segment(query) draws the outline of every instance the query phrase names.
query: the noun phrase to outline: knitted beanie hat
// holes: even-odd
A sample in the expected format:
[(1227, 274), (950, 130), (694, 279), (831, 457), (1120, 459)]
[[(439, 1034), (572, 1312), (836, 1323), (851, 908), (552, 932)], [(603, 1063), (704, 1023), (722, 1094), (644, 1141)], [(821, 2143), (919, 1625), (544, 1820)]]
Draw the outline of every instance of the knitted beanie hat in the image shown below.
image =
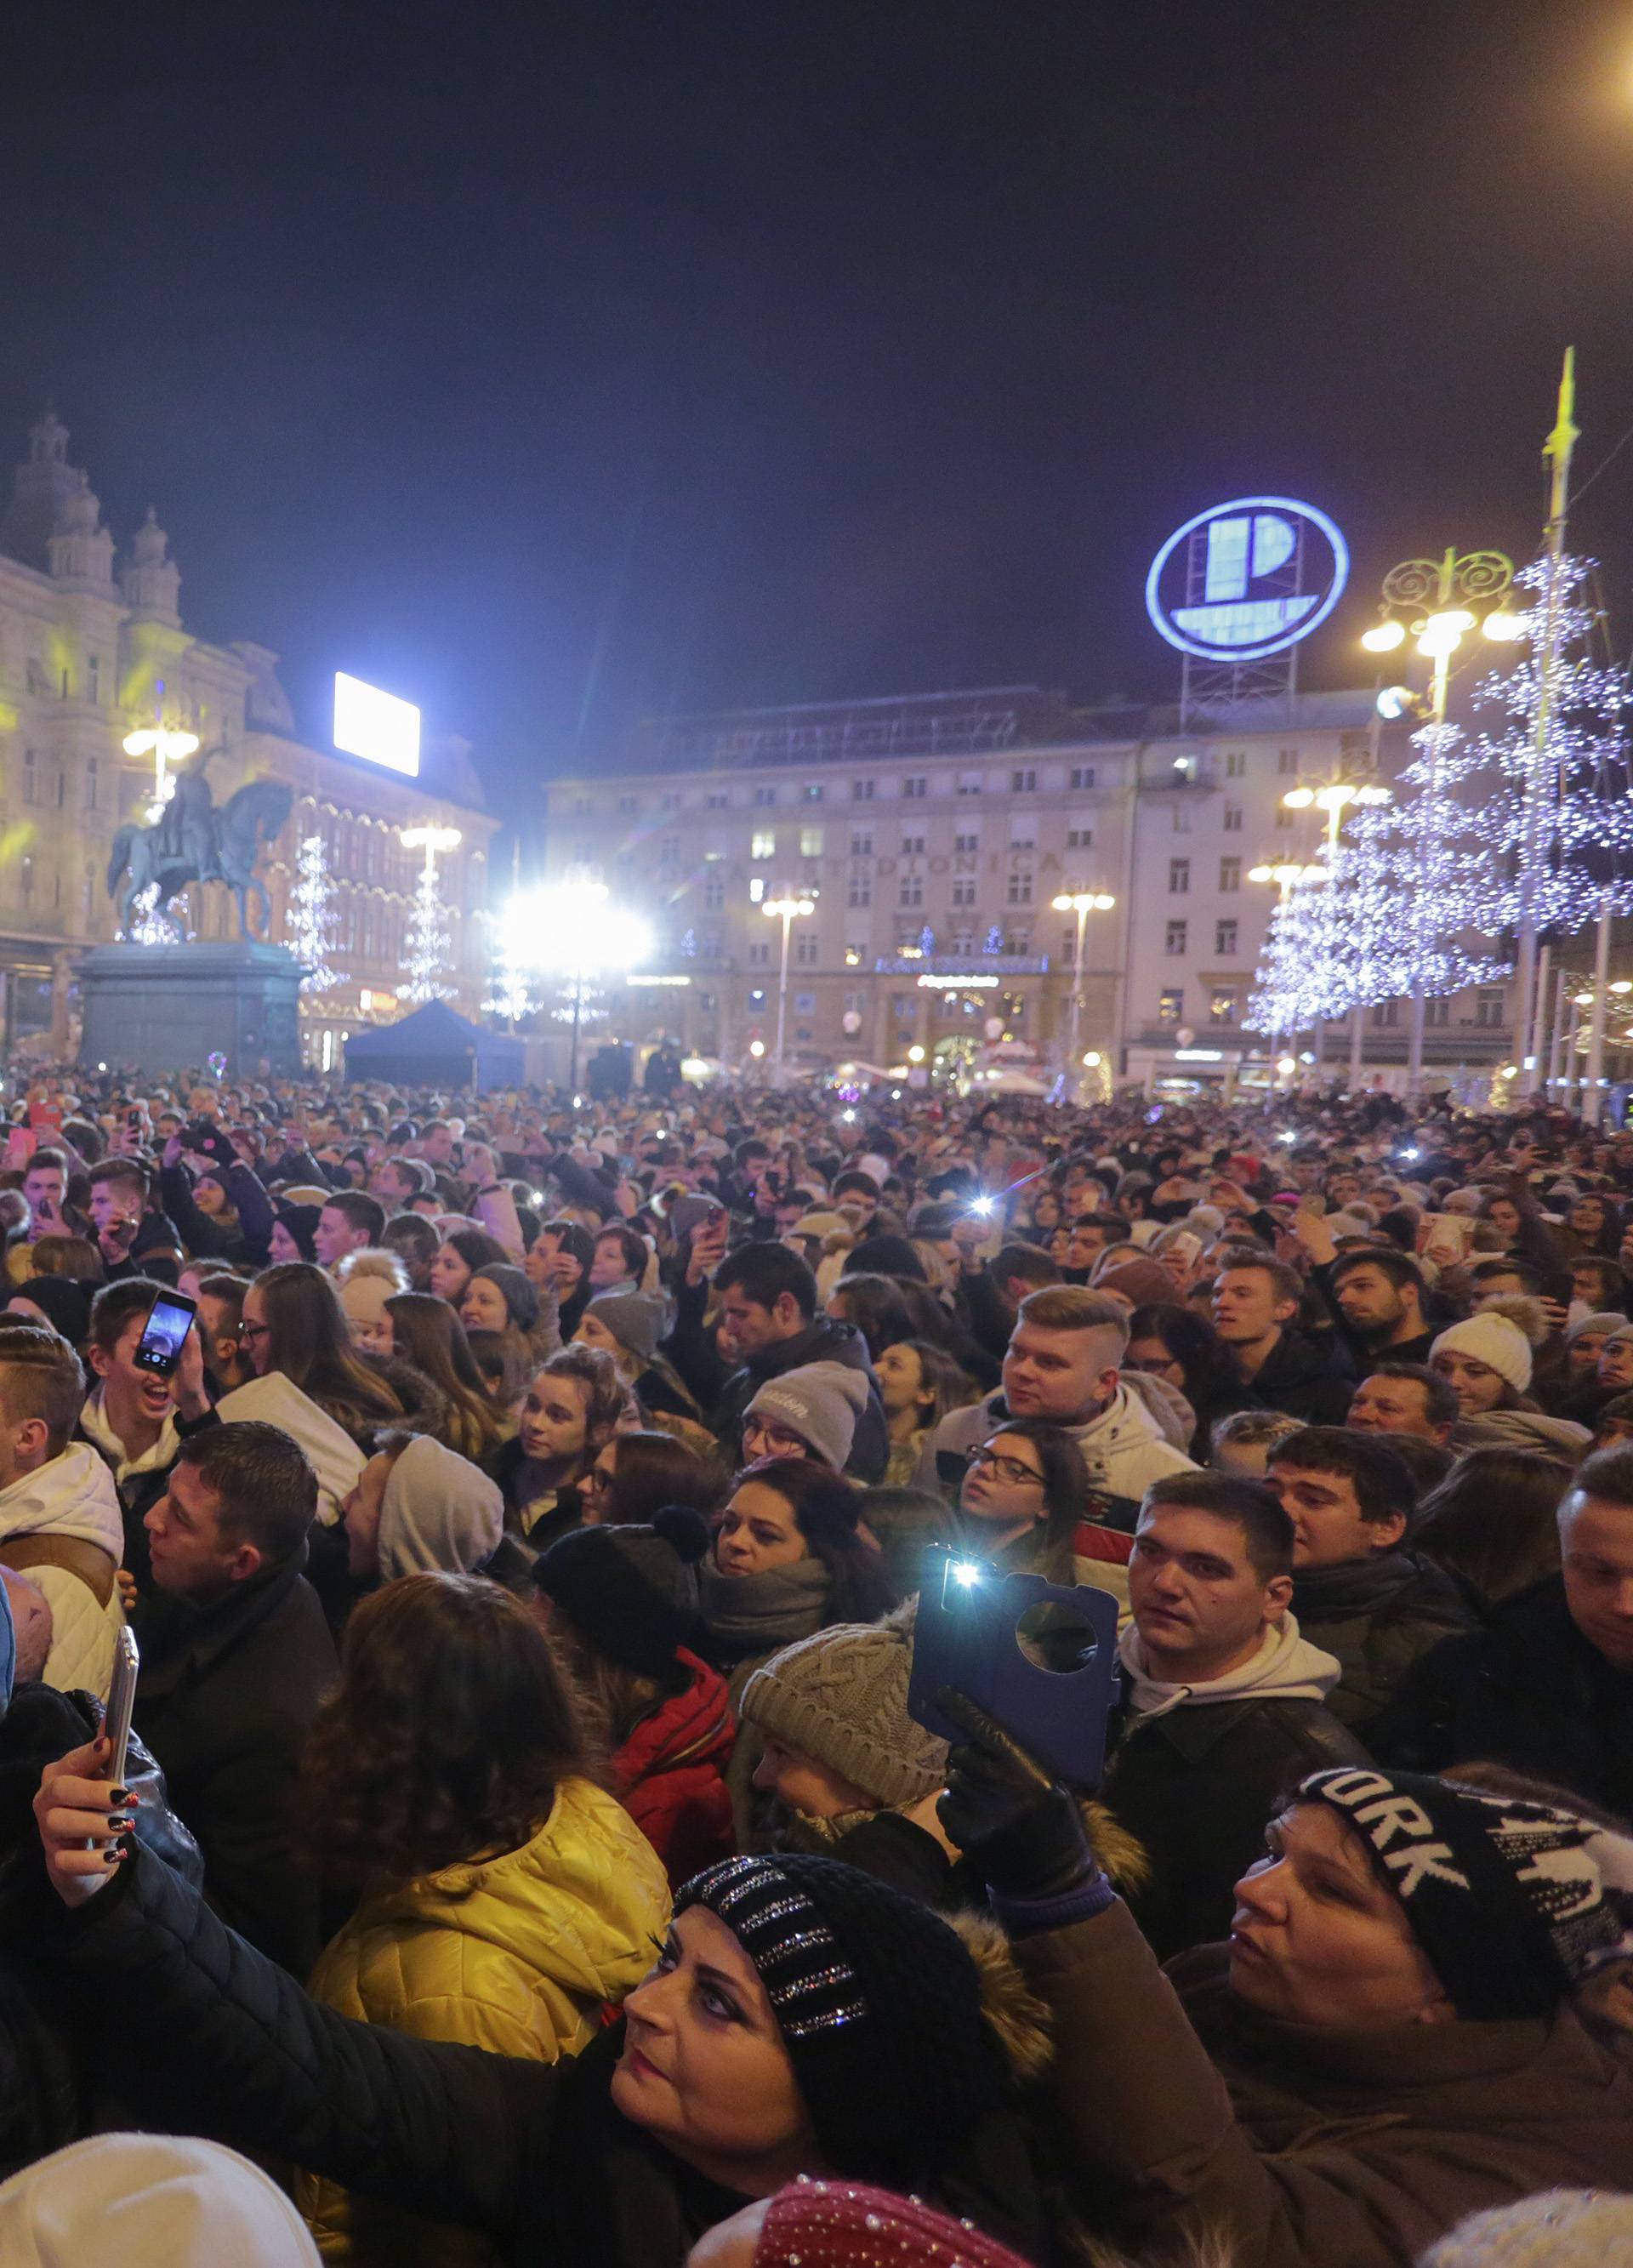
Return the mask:
[(1319, 1772), (1300, 1783), (1299, 1800), (1322, 1801), (1337, 1810), (1372, 1846), (1379, 1877), (1401, 1901), (1409, 1925), (1459, 2016), (1478, 2021), (1548, 2014), (1622, 1934), (1622, 1923), (1607, 1892), (1595, 1846), (1605, 1831), (1563, 1808), (1515, 1797), (1496, 1795), (1423, 1775), (1346, 1767)]
[(798, 1433), (818, 1460), (836, 1471), (843, 1470), (851, 1453), (857, 1420), (868, 1402), (869, 1384), (867, 1373), (835, 1362), (823, 1361), (796, 1366), (761, 1385), (745, 1410), (745, 1423), (756, 1413)]
[(539, 1320), (540, 1302), (538, 1292), (522, 1269), (504, 1263), (484, 1264), (473, 1270), (473, 1276), (492, 1282), (504, 1297), (511, 1322), (522, 1332), (531, 1331)]
[(1456, 1323), (1438, 1336), (1431, 1348), (1431, 1359), (1443, 1352), (1459, 1352), (1497, 1372), (1517, 1392), (1524, 1394), (1532, 1381), (1532, 1351), (1519, 1327), (1501, 1314), (1482, 1310)]
[(901, 2176), (904, 2165), (934, 2164), (954, 2154), (971, 2128), (1005, 2098), (1009, 2079), (996, 2035), (985, 2021), (977, 1966), (958, 1934), (928, 1907), (880, 1880), (832, 1859), (794, 1853), (731, 1859), (691, 1879), (674, 1897), (676, 1916), (702, 1903), (732, 1930), (761, 1978), (823, 2154), (838, 2172), (860, 2177)]
[(656, 1356), (664, 1315), (663, 1301), (653, 1295), (633, 1290), (600, 1292), (589, 1301), (584, 1314), (593, 1314), (622, 1347), (645, 1366), (651, 1365)]
[[(1602, 2268), (1602, 2264), (1633, 2257), (1633, 2195), (1559, 2188), (1533, 2194), (1512, 2204), (1473, 2214), (1445, 2235), (1423, 2256), (1419, 2268)], [(783, 2252), (767, 2253), (763, 2240), (754, 2261), (785, 2259)], [(815, 2263), (820, 2257), (810, 2250), (803, 2255)]]
[(1143, 1259), (1131, 1259), (1120, 1262), (1097, 1274), (1092, 1288), (1119, 1295), (1136, 1306), (1174, 1303), (1175, 1281), (1158, 1262)]
[(651, 1525), (586, 1526), (559, 1539), (537, 1561), (533, 1579), (541, 1591), (567, 1614), (600, 1653), (643, 1675), (661, 1677), (673, 1666), (675, 1652), (695, 1634), (698, 1611), (698, 1566), (709, 1550), (709, 1530), (702, 1516), (688, 1506), (660, 1508)]
[(1567, 1345), (1573, 1345), (1585, 1333), (1605, 1337), (1629, 1326), (1629, 1319), (1626, 1314), (1615, 1311), (1600, 1311), (1578, 1317), (1566, 1327), (1565, 1337)]
[(910, 1806), (945, 1786), (948, 1744), (929, 1734), (908, 1715), (907, 1699), (912, 1654), (911, 1634), (891, 1625), (838, 1624), (784, 1647), (752, 1675), (743, 1690), (739, 1711), (746, 1722), (857, 1786), (883, 1807)]
[(1020, 2257), (964, 2220), (956, 2220), (920, 2201), (858, 2183), (801, 2177), (776, 2195), (766, 2210), (754, 2257), (754, 2268), (861, 2268), (861, 2264), (925, 2263), (925, 2268), (1026, 2268)]

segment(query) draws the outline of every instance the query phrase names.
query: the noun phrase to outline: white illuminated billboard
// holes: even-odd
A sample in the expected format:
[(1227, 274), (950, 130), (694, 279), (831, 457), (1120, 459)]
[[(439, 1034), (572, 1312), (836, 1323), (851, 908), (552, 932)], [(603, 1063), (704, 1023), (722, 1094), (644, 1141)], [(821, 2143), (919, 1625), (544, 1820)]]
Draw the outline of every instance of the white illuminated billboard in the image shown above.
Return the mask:
[(345, 673), (335, 673), (333, 742), (338, 749), (415, 778), (419, 771), (421, 713), (419, 708)]

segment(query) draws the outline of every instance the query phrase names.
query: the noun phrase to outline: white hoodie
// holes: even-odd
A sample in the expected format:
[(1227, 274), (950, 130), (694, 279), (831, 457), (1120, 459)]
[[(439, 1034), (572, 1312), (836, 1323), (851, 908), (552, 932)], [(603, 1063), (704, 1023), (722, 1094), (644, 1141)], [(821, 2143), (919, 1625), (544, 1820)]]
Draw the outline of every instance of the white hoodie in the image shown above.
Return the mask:
[(250, 1420), (269, 1423), (291, 1437), (304, 1451), (318, 1476), (319, 1491), (317, 1518), (320, 1524), (330, 1527), (338, 1521), (344, 1498), (356, 1485), (366, 1461), (360, 1448), (334, 1419), (282, 1373), (271, 1372), (227, 1393), (217, 1405), (217, 1415), (224, 1423)]
[[(1168, 1443), (1157, 1419), (1127, 1383), (1121, 1381), (1106, 1409), (1085, 1425), (1067, 1427), (1085, 1459), (1092, 1486), (1111, 1496), (1138, 1504), (1151, 1482), (1175, 1473), (1196, 1470), (1193, 1459)], [(944, 1449), (967, 1454), (1003, 1425), (995, 1407), (1002, 1403), (1001, 1392), (975, 1405), (952, 1411), (933, 1434), (925, 1464), (931, 1477), (924, 1484), (935, 1486), (935, 1454)]]
[(1136, 1718), (1164, 1713), (1173, 1707), (1237, 1701), (1247, 1697), (1322, 1701), (1342, 1675), (1339, 1660), (1301, 1637), (1296, 1618), (1290, 1611), (1266, 1630), (1261, 1646), (1250, 1659), (1221, 1677), (1193, 1685), (1155, 1679), (1149, 1673), (1144, 1647), (1136, 1626), (1132, 1622), (1122, 1631), (1118, 1653), (1127, 1678), (1130, 1709)]
[(206, 2140), (135, 2134), (107, 2134), (83, 2140), (27, 2166), (0, 2186), (0, 2257), (9, 2268), (70, 2268), (70, 2264), (99, 2262), (108, 2268), (319, 2268), (319, 2254), (293, 2204), (262, 2171), (231, 2150)]
[[(98, 1451), (85, 1442), (71, 1442), (62, 1454), (0, 1490), (0, 1544), (29, 1536), (55, 1535), (96, 1545), (108, 1553), (115, 1568), (123, 1560), (124, 1532), (121, 1506), (112, 1473)], [(53, 1644), (43, 1671), (45, 1682), (64, 1690), (82, 1686), (106, 1698), (111, 1677), (114, 1637), (123, 1620), (115, 1586), (105, 1609), (82, 1578), (65, 1568), (37, 1565), (26, 1572), (49, 1602), (53, 1616)]]

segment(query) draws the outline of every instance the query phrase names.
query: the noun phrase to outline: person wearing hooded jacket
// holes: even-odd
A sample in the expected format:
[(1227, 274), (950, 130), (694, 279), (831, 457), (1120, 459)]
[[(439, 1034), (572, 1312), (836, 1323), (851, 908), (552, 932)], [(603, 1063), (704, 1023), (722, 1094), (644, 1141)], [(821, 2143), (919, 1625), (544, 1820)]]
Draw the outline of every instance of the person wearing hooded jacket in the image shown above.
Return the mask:
[(1041, 1419), (1070, 1432), (1085, 1462), (1091, 1488), (1090, 1511), (1112, 1526), (1131, 1528), (1146, 1487), (1161, 1476), (1196, 1469), (1191, 1459), (1176, 1445), (1119, 1367), (1129, 1344), (1128, 1310), (1115, 1299), (1088, 1288), (1048, 1285), (1022, 1300), (1004, 1359), (1002, 1389), (982, 1403), (950, 1413), (937, 1430), (931, 1445), (938, 1482), (955, 1490), (969, 1453), (1011, 1417)]
[(558, 1637), (611, 1745), (612, 1788), (658, 1853), (675, 1888), (697, 1871), (730, 1855), (735, 1847), (732, 1797), (725, 1777), (738, 1732), (724, 1676), (692, 1650), (701, 1633), (698, 1570), (711, 1540), (704, 1519), (688, 1506), (660, 1508), (650, 1524), (589, 1526), (559, 1540), (541, 1556), (533, 1572), (537, 1588), (550, 1603), (552, 1635)]
[(52, 2152), (0, 2183), (0, 2254), (11, 2268), (62, 2268), (62, 2264), (93, 2260), (107, 2268), (217, 2268), (227, 2259), (237, 2268), (319, 2268), (319, 2256), (295, 2206), (266, 2173), (236, 2153), (190, 2138), (137, 2133), (99, 2133)]
[(476, 1465), (430, 1436), (396, 1430), (381, 1435), (342, 1504), (341, 1530), (346, 1545), (343, 1570), (337, 1552), (327, 1552), (307, 1570), (337, 1640), (358, 1601), (401, 1576), (420, 1572), (481, 1572), (519, 1594), (531, 1588), (532, 1564), (529, 1555), (504, 1532), (504, 1498), (497, 1484)]
[(1292, 1593), (1293, 1524), (1272, 1493), (1261, 1484), (1198, 1472), (1154, 1483), (1143, 1504), (1129, 1571), (1132, 1619), (1119, 1639), (1125, 1696), (1101, 1794), (1107, 1809), (1145, 1851), (1151, 1878), (1129, 1900), (1140, 1926), (1160, 1959), (1224, 1935), (1229, 1925), (1234, 1883), (1262, 1847), (1264, 1819), (1289, 1780), (1320, 1764), (1366, 1761), (1366, 1753), (1323, 1705), (1339, 1677), (1339, 1662), (1303, 1638), (1287, 1605)]
[(85, 1397), (84, 1374), (76, 1351), (49, 1329), (8, 1320), (0, 1333), (0, 1564), (27, 1574), (44, 1594), (51, 1609), (55, 1638), (44, 1675), (61, 1690), (81, 1687), (106, 1697), (111, 1675), (115, 1635), (123, 1617), (114, 1581), (124, 1547), (124, 1523), (112, 1472), (94, 1447), (71, 1438)]

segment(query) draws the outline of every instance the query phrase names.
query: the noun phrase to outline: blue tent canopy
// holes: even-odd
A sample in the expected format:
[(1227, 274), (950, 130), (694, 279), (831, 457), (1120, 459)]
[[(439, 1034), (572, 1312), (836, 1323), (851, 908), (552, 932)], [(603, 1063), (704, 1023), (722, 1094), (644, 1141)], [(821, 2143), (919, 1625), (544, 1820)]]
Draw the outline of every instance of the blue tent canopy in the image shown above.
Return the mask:
[(392, 1025), (359, 1031), (343, 1042), (347, 1079), (381, 1081), (395, 1085), (477, 1089), (519, 1085), (524, 1076), (525, 1051), (521, 1041), (470, 1021), (443, 1002), (429, 1002)]

